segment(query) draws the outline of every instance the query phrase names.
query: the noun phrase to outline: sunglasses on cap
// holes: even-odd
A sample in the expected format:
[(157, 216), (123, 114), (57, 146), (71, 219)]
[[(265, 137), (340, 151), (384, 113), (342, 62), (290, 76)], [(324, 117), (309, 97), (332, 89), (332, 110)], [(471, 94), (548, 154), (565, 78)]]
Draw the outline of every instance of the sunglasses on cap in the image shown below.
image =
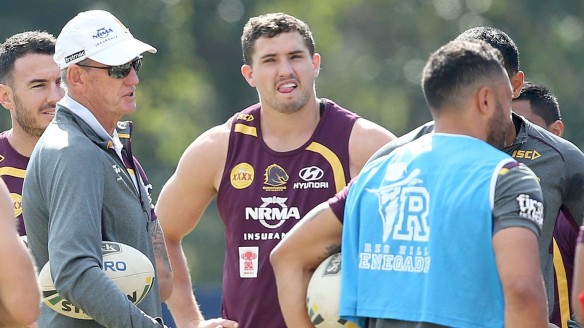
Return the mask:
[(102, 67), (82, 64), (77, 64), (78, 66), (99, 69), (108, 69), (108, 75), (113, 78), (120, 79), (127, 77), (131, 71), (131, 68), (134, 68), (137, 74), (139, 72), (142, 66), (142, 55), (136, 59), (128, 63), (116, 66), (106, 66)]

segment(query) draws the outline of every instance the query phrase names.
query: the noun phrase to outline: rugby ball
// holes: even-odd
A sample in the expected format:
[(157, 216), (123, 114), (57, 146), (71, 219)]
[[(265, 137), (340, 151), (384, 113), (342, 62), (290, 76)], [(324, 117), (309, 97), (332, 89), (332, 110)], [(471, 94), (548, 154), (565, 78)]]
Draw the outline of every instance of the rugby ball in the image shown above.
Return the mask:
[(357, 324), (340, 318), (339, 312), (341, 277), (341, 253), (336, 253), (324, 260), (313, 273), (308, 285), (306, 302), (309, 316), (314, 326), (318, 328), (360, 328)]
[[(118, 242), (102, 241), (102, 254), (103, 258), (102, 269), (104, 272), (122, 292), (126, 294), (129, 300), (136, 304), (140, 303), (146, 296), (149, 292), (154, 282), (155, 274), (153, 264), (143, 253), (132, 247)], [(42, 301), (51, 309), (61, 314), (72, 318), (89, 320), (92, 319), (79, 308), (59, 295), (55, 289), (52, 277), (50, 271), (50, 264), (48, 261), (43, 267), (39, 274), (40, 285), (42, 293)]]

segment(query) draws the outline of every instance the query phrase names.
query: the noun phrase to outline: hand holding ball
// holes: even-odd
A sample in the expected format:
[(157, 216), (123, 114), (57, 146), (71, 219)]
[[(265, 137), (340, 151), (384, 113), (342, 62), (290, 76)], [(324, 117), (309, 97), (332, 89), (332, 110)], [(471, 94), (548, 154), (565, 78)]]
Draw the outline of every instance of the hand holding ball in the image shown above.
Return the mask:
[(357, 324), (340, 318), (339, 312), (341, 277), (341, 253), (337, 253), (332, 255), (326, 259), (317, 267), (310, 280), (307, 292), (307, 305), (309, 317), (316, 328), (358, 328)]
[[(151, 262), (146, 256), (136, 249), (130, 246), (116, 242), (104, 241), (102, 244), (103, 265), (102, 270), (127, 297), (132, 303), (137, 304), (141, 302), (146, 296), (150, 290), (153, 284), (155, 276), (154, 268)], [(59, 313), (73, 318), (90, 320), (91, 318), (80, 309), (70, 302), (60, 296), (55, 289), (52, 277), (50, 271), (50, 264), (48, 261), (40, 272), (39, 277), (42, 294), (43, 292), (42, 300), (48, 307)]]

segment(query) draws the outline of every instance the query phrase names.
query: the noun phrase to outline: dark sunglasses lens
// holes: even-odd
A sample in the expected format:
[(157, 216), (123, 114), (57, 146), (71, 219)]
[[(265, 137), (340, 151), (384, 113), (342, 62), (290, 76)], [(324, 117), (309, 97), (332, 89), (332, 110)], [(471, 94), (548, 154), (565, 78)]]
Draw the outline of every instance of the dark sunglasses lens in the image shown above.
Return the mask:
[(140, 58), (138, 58), (131, 63), (133, 68), (135, 69), (137, 73), (139, 72), (142, 66), (142, 59)]
[(109, 67), (109, 71), (108, 72), (110, 77), (118, 79), (124, 78), (129, 75), (131, 68), (129, 65), (126, 67), (127, 63), (126, 65), (114, 66)]
[(137, 74), (140, 70), (142, 65), (142, 62), (140, 58), (137, 59), (133, 61), (122, 65), (116, 66), (110, 66), (108, 72), (110, 77), (116, 78), (119, 79), (124, 78), (128, 76), (130, 72), (132, 67), (136, 70)]

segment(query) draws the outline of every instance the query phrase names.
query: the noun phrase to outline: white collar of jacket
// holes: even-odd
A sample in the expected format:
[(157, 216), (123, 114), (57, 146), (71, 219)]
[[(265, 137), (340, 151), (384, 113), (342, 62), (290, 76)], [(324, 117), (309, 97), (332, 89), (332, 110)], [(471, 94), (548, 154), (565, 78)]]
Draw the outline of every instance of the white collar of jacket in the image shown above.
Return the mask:
[(114, 136), (110, 136), (101, 124), (100, 124), (91, 111), (66, 94), (58, 103), (58, 104), (67, 108), (76, 115), (80, 118), (91, 127), (94, 132), (102, 139), (106, 141), (111, 141), (114, 149), (120, 158), (122, 158), (121, 151), (123, 146), (119, 138), (118, 133), (115, 129), (113, 135)]

